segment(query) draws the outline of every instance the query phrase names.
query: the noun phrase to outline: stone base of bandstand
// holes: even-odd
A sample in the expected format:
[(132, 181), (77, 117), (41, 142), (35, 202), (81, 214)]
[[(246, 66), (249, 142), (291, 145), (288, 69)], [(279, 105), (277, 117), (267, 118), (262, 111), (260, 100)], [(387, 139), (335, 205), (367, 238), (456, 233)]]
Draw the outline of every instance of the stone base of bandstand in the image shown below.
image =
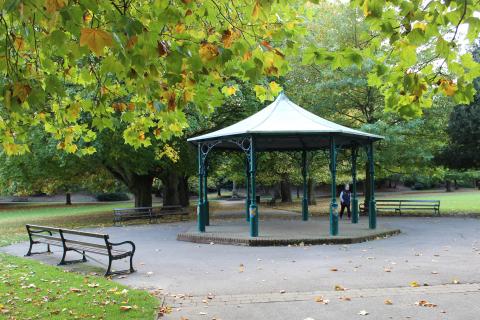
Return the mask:
[(188, 231), (177, 234), (177, 240), (197, 243), (216, 244), (251, 246), (277, 246), (300, 245), (324, 245), (347, 244), (357, 243), (374, 240), (382, 239), (399, 234), (401, 231), (397, 229), (382, 227), (380, 222), (376, 229), (369, 229), (368, 225), (368, 221), (366, 217), (362, 217), (358, 224), (353, 224), (345, 218), (339, 222), (339, 234), (335, 236), (329, 235), (329, 221), (328, 217), (315, 217), (311, 218), (307, 221), (303, 221), (298, 217), (294, 215), (289, 217), (284, 215), (275, 220), (271, 215), (259, 221), (259, 237), (250, 237), (249, 230), (249, 223), (242, 218), (220, 219), (211, 219), (210, 224), (203, 233), (198, 231), (196, 226), (191, 227)]

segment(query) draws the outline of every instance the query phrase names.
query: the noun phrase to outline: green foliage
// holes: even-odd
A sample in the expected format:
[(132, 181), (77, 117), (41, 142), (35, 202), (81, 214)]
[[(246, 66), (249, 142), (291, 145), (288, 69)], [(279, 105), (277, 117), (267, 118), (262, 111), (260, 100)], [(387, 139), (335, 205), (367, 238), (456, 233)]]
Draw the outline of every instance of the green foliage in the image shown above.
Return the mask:
[(30, 152), (22, 155), (9, 156), (3, 152), (0, 153), (1, 164), (0, 167), (0, 189), (3, 194), (26, 195), (38, 192), (49, 194), (57, 192), (63, 192), (83, 190), (88, 190), (94, 192), (109, 190), (117, 188), (116, 183), (110, 174), (102, 167), (86, 158), (80, 158), (76, 155), (68, 154), (57, 148), (56, 141), (37, 128), (34, 128), (28, 134), (28, 138), (30, 142)]
[[(474, 13), (480, 9), (480, 4), (474, 1), (412, 1), (354, 0), (350, 2), (354, 10), (354, 25), (366, 23), (368, 28), (355, 29), (352, 45), (347, 48), (326, 47), (313, 42), (304, 50), (303, 63), (309, 65), (327, 65), (336, 70), (347, 68), (354, 64), (359, 65), (363, 62), (372, 62), (373, 66), (368, 74), (368, 85), (378, 88), (384, 97), (386, 110), (399, 112), (403, 116), (409, 118), (421, 115), (422, 110), (431, 106), (433, 97), (437, 93), (453, 97), (456, 103), (467, 103), (473, 100), (475, 91), (472, 82), (480, 73), (480, 67), (473, 59), (471, 53), (460, 50), (463, 42), (472, 43), (478, 36), (480, 29), (480, 20)], [(462, 39), (458, 28), (463, 24), (468, 25), (467, 39)]]
[(297, 29), (301, 28), (293, 1), (202, 1), (168, 0), (135, 2), (129, 1), (74, 1), (60, 0), (30, 1), (0, 0), (0, 142), (6, 154), (21, 154), (29, 150), (28, 131), (33, 126), (40, 127), (59, 141), (58, 148), (70, 153), (88, 155), (97, 151), (93, 143), (99, 135), (110, 130), (120, 130), (116, 123), (121, 122), (123, 141), (136, 148), (150, 146), (158, 141), (165, 142), (180, 135), (188, 125), (184, 110), (188, 104), (193, 104), (200, 113), (209, 113), (224, 100), (225, 94), (221, 92), (225, 82), (232, 78), (264, 86), (265, 92), (259, 95), (263, 100), (279, 90), (275, 83), (263, 83), (265, 76), (277, 77), (288, 69), (284, 56), (294, 49), (294, 42), (289, 40)]

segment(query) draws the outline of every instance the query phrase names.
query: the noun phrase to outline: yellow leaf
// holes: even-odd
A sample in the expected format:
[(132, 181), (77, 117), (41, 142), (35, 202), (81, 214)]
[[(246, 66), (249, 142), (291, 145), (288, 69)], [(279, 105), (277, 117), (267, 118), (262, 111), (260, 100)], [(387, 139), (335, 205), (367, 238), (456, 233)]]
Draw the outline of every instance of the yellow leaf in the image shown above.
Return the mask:
[(260, 1), (256, 1), (252, 12), (252, 17), (254, 21), (257, 20), (258, 17), (261, 9), (261, 6)]
[(451, 80), (444, 79), (440, 79), (438, 83), (439, 83), (441, 89), (445, 95), (449, 96), (453, 96), (457, 90), (458, 89), (456, 84)]
[(175, 29), (176, 33), (183, 33), (185, 30), (185, 25), (181, 23), (177, 23), (177, 26), (176, 24)]
[(392, 300), (388, 299), (387, 298), (384, 302), (385, 305), (392, 305), (393, 304)]
[(336, 290), (334, 291), (345, 291), (345, 288), (340, 285), (335, 285), (334, 289)]
[(17, 51), (20, 51), (24, 49), (25, 45), (25, 43), (22, 37), (16, 36), (14, 42), (14, 46)]
[(112, 46), (113, 42), (111, 34), (103, 30), (99, 29), (95, 29), (83, 28), (81, 31), (80, 42), (80, 46), (88, 45), (89, 49), (99, 56), (103, 53), (103, 49), (107, 46)]
[(269, 84), (270, 89), (274, 95), (276, 95), (282, 91), (282, 87), (277, 83), (275, 81), (271, 81)]
[(237, 90), (235, 86), (227, 86), (229, 87), (224, 87), (223, 86), (222, 91), (226, 96), (230, 96), (235, 94)]
[(217, 46), (211, 43), (206, 42), (200, 45), (199, 52), (200, 57), (204, 63), (212, 60), (216, 58), (219, 54), (219, 51)]
[(241, 34), (237, 31), (233, 31), (229, 29), (228, 29), (224, 31), (222, 35), (222, 43), (223, 43), (225, 48), (230, 48), (234, 40), (235, 41), (240, 35)]
[(371, 11), (369, 9), (368, 0), (365, 0), (363, 6), (363, 12), (365, 17), (369, 16), (370, 14), (371, 16)]
[(45, 3), (45, 7), (47, 12), (49, 13), (53, 13), (62, 8), (65, 6), (65, 0), (46, 0)]
[(412, 281), (412, 283), (411, 281), (409, 285), (412, 287), (419, 287), (419, 285), (416, 281)]
[(415, 24), (414, 22), (413, 28), (415, 29), (419, 29), (423, 31), (427, 30), (426, 29), (426, 24), (422, 22), (416, 22)]

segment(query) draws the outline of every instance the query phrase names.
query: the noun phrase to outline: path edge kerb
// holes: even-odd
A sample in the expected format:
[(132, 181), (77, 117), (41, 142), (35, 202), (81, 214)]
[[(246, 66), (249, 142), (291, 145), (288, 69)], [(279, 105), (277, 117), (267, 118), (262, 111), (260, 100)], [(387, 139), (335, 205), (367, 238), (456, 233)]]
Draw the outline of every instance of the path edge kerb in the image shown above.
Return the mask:
[(277, 246), (300, 245), (327, 245), (338, 245), (359, 243), (368, 241), (384, 239), (401, 233), (401, 229), (393, 229), (391, 230), (383, 231), (376, 233), (363, 236), (353, 237), (343, 237), (303, 238), (288, 239), (282, 238), (250, 238), (217, 236), (212, 234), (191, 232), (179, 233), (176, 240), (196, 243), (211, 244), (218, 244), (244, 246), (260, 247), (267, 246)]

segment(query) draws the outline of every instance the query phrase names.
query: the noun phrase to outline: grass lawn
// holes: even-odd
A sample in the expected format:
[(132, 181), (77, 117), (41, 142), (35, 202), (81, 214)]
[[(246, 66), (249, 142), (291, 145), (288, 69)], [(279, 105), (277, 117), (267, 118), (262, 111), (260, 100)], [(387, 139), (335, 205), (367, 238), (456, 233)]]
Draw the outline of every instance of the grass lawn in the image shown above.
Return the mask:
[(57, 204), (23, 205), (11, 205), (13, 206), (3, 205), (0, 209), (0, 246), (27, 239), (27, 235), (25, 229), (25, 224), (41, 224), (56, 225), (68, 228), (73, 228), (85, 226), (100, 226), (112, 223), (112, 209), (118, 207), (131, 207), (134, 205), (130, 202), (120, 203), (90, 204), (61, 205)]
[(132, 290), (102, 277), (94, 276), (88, 276), (72, 273), (68, 273), (57, 267), (47, 266), (36, 261), (0, 254), (0, 319), (7, 319), (154, 319), (159, 304), (159, 300), (147, 292), (139, 290)]
[[(396, 193), (387, 194), (383, 193), (375, 197), (378, 199), (410, 199), (437, 200), (441, 200), (440, 209), (441, 214), (457, 215), (467, 214), (480, 215), (480, 191), (463, 191), (459, 192), (434, 192)], [(309, 206), (310, 213), (315, 214), (325, 214), (329, 211), (330, 198), (317, 198), (317, 205)], [(277, 204), (276, 207), (282, 209), (289, 210), (297, 212), (301, 212), (300, 199), (295, 199), (293, 204)], [(427, 213), (429, 212), (424, 210), (419, 213)], [(361, 197), (358, 201), (362, 201)]]
[[(36, 261), (12, 256), (0, 253), (0, 319), (140, 319), (154, 319), (158, 311), (159, 299), (145, 291), (137, 290), (130, 290), (104, 277), (92, 275), (87, 276), (75, 273), (66, 272), (60, 268), (42, 264)], [(28, 239), (25, 227), (26, 223), (51, 225), (72, 228), (112, 225), (112, 209), (116, 207), (130, 207), (134, 205), (130, 202), (90, 204), (77, 204), (69, 206), (56, 203), (50, 204), (4, 205), (0, 206), (0, 246)]]

